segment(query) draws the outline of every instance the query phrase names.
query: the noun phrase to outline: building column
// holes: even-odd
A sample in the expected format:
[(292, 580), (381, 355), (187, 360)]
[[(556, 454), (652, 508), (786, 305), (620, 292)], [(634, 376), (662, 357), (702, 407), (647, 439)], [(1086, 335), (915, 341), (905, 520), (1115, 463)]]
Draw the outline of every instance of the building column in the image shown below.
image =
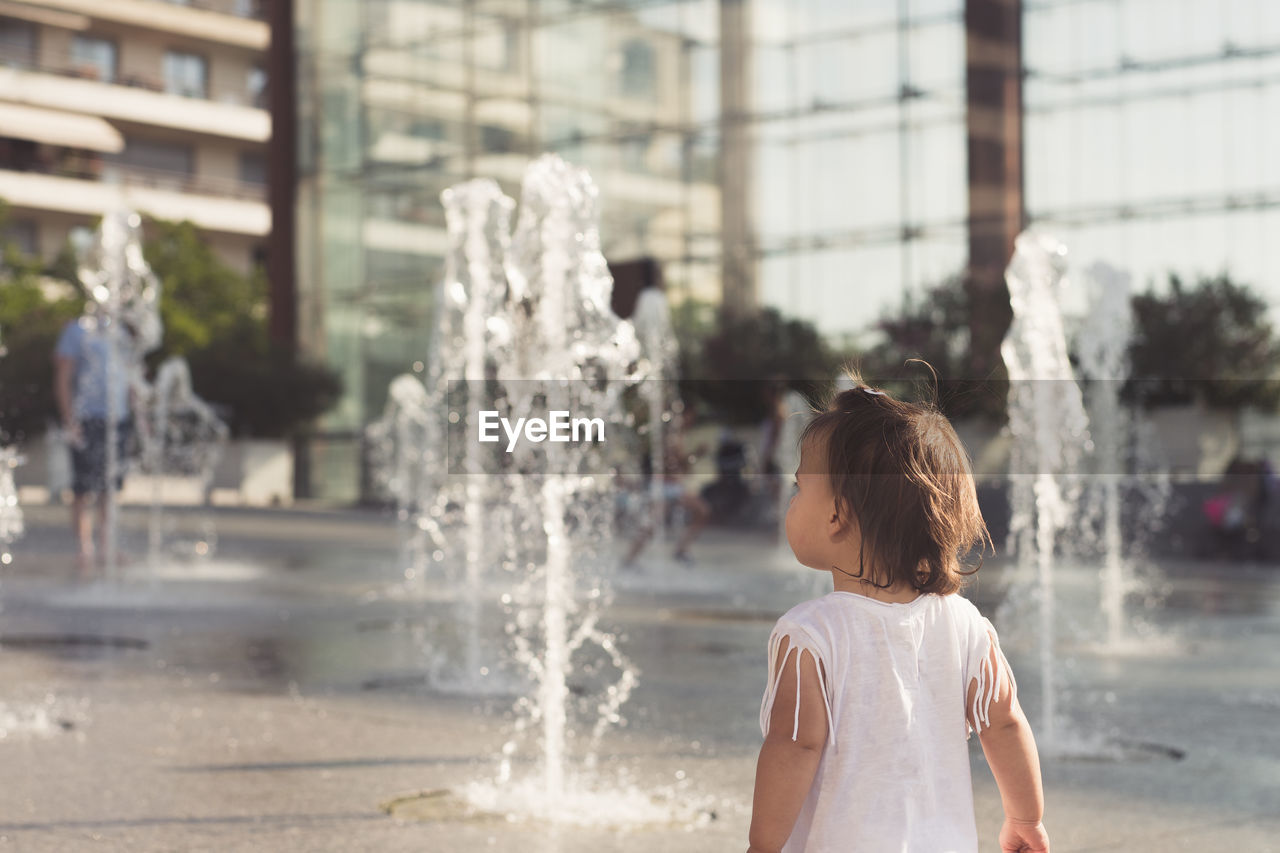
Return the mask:
[(271, 227), (267, 255), (267, 268), (269, 284), (269, 333), (273, 342), (295, 349), (298, 343), (297, 318), (295, 199), (297, 138), (294, 27), (294, 0), (275, 0), (266, 4), (271, 35), (266, 68), (272, 133), (268, 148), (268, 197), (271, 214)]
[(1015, 238), (1025, 226), (1023, 189), (1021, 0), (965, 0), (968, 179), (969, 197), (969, 262), (966, 282), (971, 302), (971, 378), (986, 379), (1001, 365), (1000, 344), (1012, 318), (1003, 274), (1012, 256)]
[(720, 150), (719, 179), (722, 246), (722, 305), (727, 312), (746, 313), (753, 311), (757, 305), (755, 237), (751, 212), (753, 207), (751, 140), (749, 117), (751, 112), (751, 89), (749, 0), (720, 0)]

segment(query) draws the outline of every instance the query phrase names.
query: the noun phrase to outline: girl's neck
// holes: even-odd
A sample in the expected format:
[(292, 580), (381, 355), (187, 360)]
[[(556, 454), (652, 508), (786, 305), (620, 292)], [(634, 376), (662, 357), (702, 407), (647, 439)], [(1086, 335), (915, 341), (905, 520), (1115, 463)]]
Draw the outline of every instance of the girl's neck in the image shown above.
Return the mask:
[(921, 595), (920, 591), (901, 583), (896, 583), (887, 588), (877, 586), (869, 580), (851, 577), (834, 568), (831, 571), (835, 591), (857, 594), (875, 600), (891, 603), (908, 603), (913, 601)]

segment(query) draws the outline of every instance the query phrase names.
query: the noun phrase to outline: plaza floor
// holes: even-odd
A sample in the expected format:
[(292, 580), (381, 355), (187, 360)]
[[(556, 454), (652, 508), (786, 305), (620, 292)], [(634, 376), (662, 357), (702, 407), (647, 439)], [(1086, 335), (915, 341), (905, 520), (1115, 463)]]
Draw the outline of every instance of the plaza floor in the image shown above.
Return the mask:
[[(62, 507), (27, 507), (28, 531), (0, 580), (0, 847), (26, 851), (321, 850), (559, 853), (660, 850), (675, 853), (746, 849), (766, 638), (774, 619), (792, 604), (820, 592), (812, 574), (782, 556), (767, 536), (712, 530), (695, 548), (695, 567), (672, 566), (652, 556), (640, 571), (615, 576), (613, 601), (600, 616), (640, 675), (623, 712), (627, 723), (605, 733), (595, 778), (621, 813), (635, 797), (656, 803), (667, 818), (656, 822), (588, 827), (469, 815), (450, 807), (415, 809), (415, 792), (455, 792), (492, 781), (514, 723), (512, 692), (445, 690), (425, 676), (432, 638), (453, 611), (443, 590), (407, 593), (396, 577), (399, 533), (388, 515), (318, 510), (179, 512), (178, 525), (216, 524), (218, 552), (213, 560), (181, 560), (116, 584), (77, 582)], [(1133, 599), (1145, 629), (1119, 647), (1101, 648), (1091, 627), (1097, 620), (1097, 574), (1088, 567), (1065, 567), (1059, 575), (1061, 709), (1055, 746), (1043, 759), (1053, 851), (1280, 851), (1280, 565), (1167, 561), (1159, 567), (1158, 604)], [(1034, 643), (1011, 628), (1006, 644), (1033, 727), (1041, 714)], [(984, 851), (994, 851), (1000, 800), (974, 740), (973, 761), (978, 824)], [(970, 593), (986, 613), (995, 613), (1009, 571), (993, 560)], [(125, 548), (144, 550), (146, 513), (129, 509), (124, 516)], [(534, 758), (518, 752), (515, 773), (533, 773)]]

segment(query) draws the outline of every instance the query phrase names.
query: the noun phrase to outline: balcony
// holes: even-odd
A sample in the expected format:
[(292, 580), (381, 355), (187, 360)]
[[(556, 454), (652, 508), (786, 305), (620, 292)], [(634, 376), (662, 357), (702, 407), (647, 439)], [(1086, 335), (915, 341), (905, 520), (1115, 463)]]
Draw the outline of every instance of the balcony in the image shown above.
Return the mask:
[(38, 66), (25, 63), (14, 67), (0, 68), (0, 97), (11, 102), (98, 116), (108, 119), (174, 129), (243, 141), (265, 143), (270, 137), (271, 125), (270, 114), (262, 108), (180, 96), (159, 91), (161, 83), (135, 77), (109, 82), (98, 81), (95, 69), (59, 63), (44, 63)]
[(186, 3), (168, 2), (164, 0), (41, 0), (41, 8), (82, 15), (93, 19), (179, 35), (208, 42), (235, 46), (257, 51), (265, 51), (269, 45), (270, 27), (263, 21), (261, 3), (242, 0), (192, 0)]
[(232, 180), (189, 175), (106, 162), (94, 155), (74, 152), (56, 165), (25, 162), (0, 162), (0, 197), (14, 207), (96, 217), (118, 207), (122, 201), (143, 213), (168, 220), (189, 220), (198, 227), (224, 233), (261, 237), (270, 232), (270, 212), (265, 200), (265, 186)]

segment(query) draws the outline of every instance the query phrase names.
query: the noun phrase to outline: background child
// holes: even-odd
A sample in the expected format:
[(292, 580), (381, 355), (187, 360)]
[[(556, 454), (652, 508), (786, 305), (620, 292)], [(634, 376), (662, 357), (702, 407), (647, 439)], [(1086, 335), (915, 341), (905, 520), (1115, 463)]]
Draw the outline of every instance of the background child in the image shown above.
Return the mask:
[(908, 404), (863, 385), (840, 393), (806, 428), (786, 528), (788, 542), (801, 564), (833, 574), (834, 592), (795, 607), (779, 620), (770, 638), (769, 677), (760, 715), (765, 739), (758, 760), (749, 853), (784, 851), (879, 853), (976, 853), (978, 847), (967, 745), (968, 731), (976, 729), (1001, 793), (1006, 818), (999, 837), (1001, 851), (1048, 851), (1039, 763), (1032, 734), (1016, 698), (1016, 686), (990, 623), (958, 592), (967, 574), (958, 557), (990, 538), (979, 510), (967, 454), (947, 419), (933, 407)]

